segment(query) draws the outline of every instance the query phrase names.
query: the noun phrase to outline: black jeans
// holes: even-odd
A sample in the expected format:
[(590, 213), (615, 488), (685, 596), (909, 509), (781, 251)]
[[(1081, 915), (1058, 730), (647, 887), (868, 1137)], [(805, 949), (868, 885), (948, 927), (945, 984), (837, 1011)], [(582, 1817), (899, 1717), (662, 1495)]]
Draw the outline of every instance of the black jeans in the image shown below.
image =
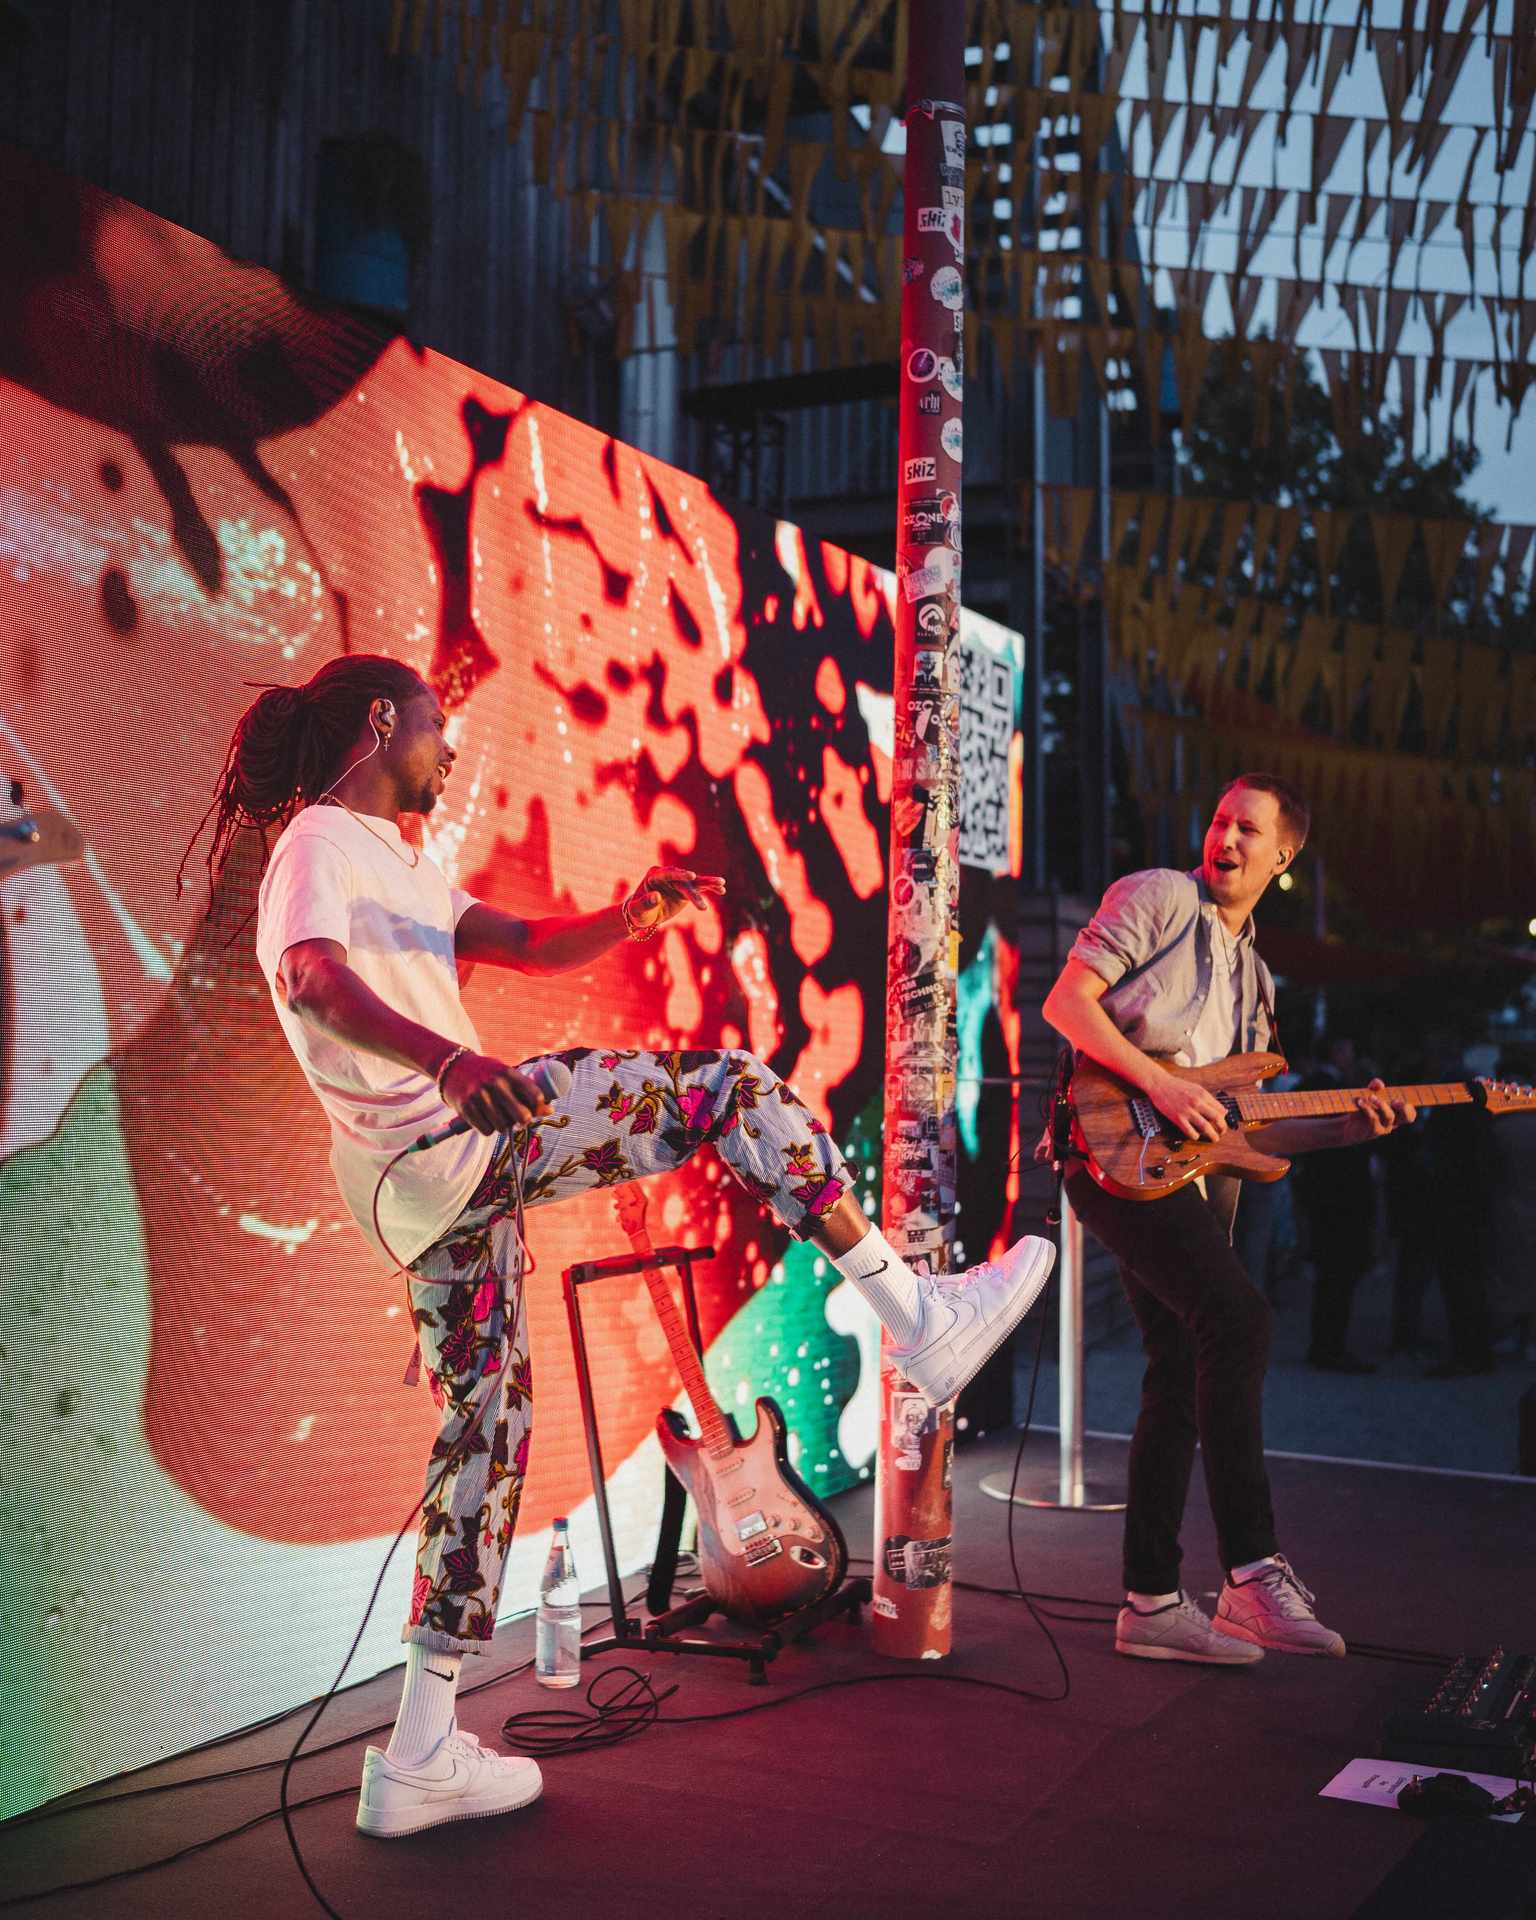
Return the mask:
[(1155, 1202), (1130, 1202), (1105, 1193), (1079, 1164), (1067, 1177), (1067, 1193), (1082, 1222), (1117, 1259), (1147, 1358), (1140, 1410), (1130, 1452), (1123, 1574), (1127, 1589), (1154, 1594), (1178, 1589), (1182, 1554), (1179, 1535), (1198, 1441), (1224, 1569), (1229, 1570), (1278, 1550), (1262, 1438), (1262, 1394), (1273, 1316), (1266, 1300), (1249, 1279), (1216, 1216), (1194, 1186)]

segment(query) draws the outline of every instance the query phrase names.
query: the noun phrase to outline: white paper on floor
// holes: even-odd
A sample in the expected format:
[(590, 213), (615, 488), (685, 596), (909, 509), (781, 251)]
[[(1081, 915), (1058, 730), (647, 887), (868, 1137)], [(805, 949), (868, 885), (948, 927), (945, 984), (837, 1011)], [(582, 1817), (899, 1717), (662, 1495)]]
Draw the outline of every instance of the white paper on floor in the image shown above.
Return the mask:
[[(1458, 1773), (1498, 1799), (1512, 1792), (1518, 1783), (1512, 1778), (1464, 1772), (1460, 1769), (1436, 1766), (1432, 1764), (1360, 1758), (1352, 1760), (1320, 1791), (1320, 1797), (1328, 1797), (1397, 1810), (1397, 1793), (1417, 1775), (1422, 1779), (1437, 1773)], [(1522, 1818), (1518, 1812), (1489, 1816), (1500, 1821), (1513, 1822)]]

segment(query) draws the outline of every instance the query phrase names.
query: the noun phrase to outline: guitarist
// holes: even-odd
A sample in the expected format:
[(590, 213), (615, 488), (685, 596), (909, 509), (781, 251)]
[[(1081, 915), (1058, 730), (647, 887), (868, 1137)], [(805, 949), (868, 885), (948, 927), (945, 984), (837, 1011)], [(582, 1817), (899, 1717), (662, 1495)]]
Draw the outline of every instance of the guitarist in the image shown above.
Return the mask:
[[(1050, 1243), (1026, 1236), (999, 1261), (942, 1282), (913, 1272), (865, 1216), (835, 1141), (773, 1070), (742, 1050), (648, 1053), (626, 1048), (567, 1050), (556, 1074), (486, 1056), (459, 996), (459, 968), (474, 962), (537, 974), (581, 969), (626, 940), (649, 940), (666, 922), (724, 892), (722, 879), (654, 867), (619, 905), (527, 922), (454, 889), (430, 858), (401, 835), (399, 816), (431, 814), (456, 760), (439, 697), (409, 665), (388, 656), (356, 653), (328, 660), (304, 686), (269, 686), (238, 721), (213, 803), (212, 880), (241, 829), (280, 830), (260, 887), (256, 949), (285, 1036), (330, 1122), (333, 1169), (344, 1201), (381, 1260), (406, 1263), (410, 1309), (442, 1425), (431, 1454), (409, 1619), (404, 1697), (387, 1751), (368, 1749), (357, 1826), (386, 1837), (526, 1805), (541, 1791), (534, 1761), (497, 1755), (457, 1728), (454, 1705), (462, 1656), (483, 1650), (494, 1630), (527, 1463), (532, 1400), (520, 1249), (522, 1208), (673, 1168), (711, 1143), (735, 1177), (797, 1237), (813, 1239), (891, 1330), (902, 1374), (935, 1404), (954, 1397), (1038, 1297), (1052, 1266)], [(400, 1150), (458, 1118), (459, 1135), (402, 1160)]]
[[(1147, 1355), (1142, 1401), (1130, 1452), (1123, 1563), (1126, 1602), (1117, 1619), (1116, 1651), (1136, 1657), (1239, 1664), (1261, 1659), (1263, 1649), (1342, 1657), (1344, 1639), (1317, 1620), (1312, 1595), (1279, 1552), (1264, 1456), (1261, 1407), (1273, 1313), (1230, 1246), (1238, 1181), (1217, 1177), (1146, 1204), (1105, 1193), (1077, 1156), (1069, 1159), (1065, 1188), (1079, 1217), (1116, 1259)], [(1272, 977), (1255, 950), (1252, 911), (1272, 880), (1292, 865), (1306, 838), (1311, 816), (1302, 796), (1281, 778), (1244, 773), (1220, 795), (1197, 870), (1142, 870), (1111, 884), (1043, 1006), (1044, 1019), (1074, 1048), (1136, 1086), (1188, 1139), (1220, 1139), (1226, 1112), (1213, 1093), (1169, 1072), (1163, 1061), (1192, 1067), (1276, 1045)], [(1373, 1081), (1350, 1115), (1275, 1122), (1249, 1136), (1260, 1150), (1286, 1156), (1373, 1139), (1413, 1120), (1415, 1111)], [(1226, 1578), (1213, 1621), (1180, 1587), (1180, 1531), (1198, 1438)]]

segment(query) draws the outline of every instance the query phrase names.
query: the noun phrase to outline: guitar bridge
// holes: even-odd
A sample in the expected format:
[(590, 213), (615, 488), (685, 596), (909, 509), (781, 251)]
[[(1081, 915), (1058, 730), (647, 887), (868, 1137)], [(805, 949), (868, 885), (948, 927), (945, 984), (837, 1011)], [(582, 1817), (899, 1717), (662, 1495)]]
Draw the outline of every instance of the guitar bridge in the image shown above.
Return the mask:
[(757, 1567), (782, 1554), (783, 1550), (781, 1542), (773, 1535), (764, 1535), (748, 1543), (744, 1557), (749, 1567)]

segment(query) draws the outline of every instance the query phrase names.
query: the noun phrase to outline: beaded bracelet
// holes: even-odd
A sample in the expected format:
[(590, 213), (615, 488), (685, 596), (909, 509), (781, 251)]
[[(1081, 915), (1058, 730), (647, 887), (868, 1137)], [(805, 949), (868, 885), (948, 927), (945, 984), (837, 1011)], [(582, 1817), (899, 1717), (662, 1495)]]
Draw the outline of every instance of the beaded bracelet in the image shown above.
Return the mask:
[(658, 930), (659, 923), (641, 927), (636, 925), (630, 918), (630, 907), (634, 895), (629, 895), (620, 904), (621, 917), (625, 925), (628, 938), (638, 942), (650, 939)]
[(444, 1083), (447, 1074), (460, 1058), (467, 1054), (470, 1050), (467, 1045), (459, 1045), (450, 1052), (440, 1066), (435, 1077), (436, 1087), (439, 1097), (445, 1100)]

